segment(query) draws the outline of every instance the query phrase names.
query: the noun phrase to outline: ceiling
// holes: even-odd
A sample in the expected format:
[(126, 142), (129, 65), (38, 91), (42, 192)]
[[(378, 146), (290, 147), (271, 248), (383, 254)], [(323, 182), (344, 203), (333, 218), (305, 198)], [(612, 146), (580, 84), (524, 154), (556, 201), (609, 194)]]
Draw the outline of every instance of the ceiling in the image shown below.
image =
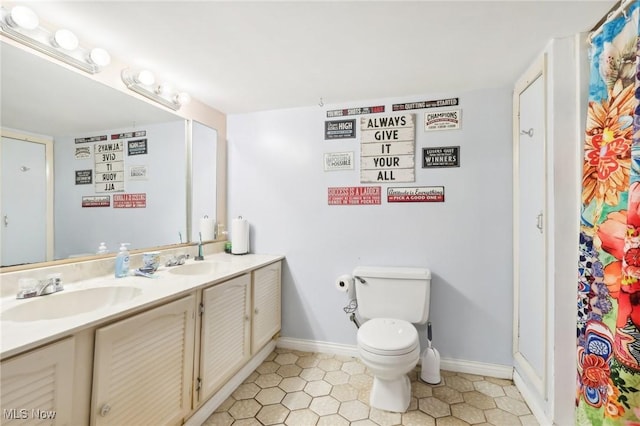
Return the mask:
[(84, 46), (102, 46), (122, 62), (134, 67), (147, 68), (204, 103), (229, 114), (315, 105), (322, 99), (325, 104), (332, 104), (390, 97), (512, 86), (551, 38), (568, 36), (591, 29), (614, 5), (614, 1), (451, 1), (259, 1), (255, 2), (239, 1), (69, 1), (19, 2), (30, 6), (39, 16), (41, 21), (55, 28), (69, 28), (77, 34)]

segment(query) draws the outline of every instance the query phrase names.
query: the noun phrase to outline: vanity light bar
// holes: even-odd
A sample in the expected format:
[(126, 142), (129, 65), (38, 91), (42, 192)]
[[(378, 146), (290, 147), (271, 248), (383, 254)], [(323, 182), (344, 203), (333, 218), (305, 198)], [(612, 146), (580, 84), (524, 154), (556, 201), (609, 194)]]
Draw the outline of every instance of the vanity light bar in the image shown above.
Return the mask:
[(154, 86), (155, 80), (152, 73), (147, 70), (136, 71), (126, 68), (121, 73), (121, 77), (127, 88), (160, 104), (175, 111), (188, 102), (190, 98), (188, 94), (184, 93), (178, 93), (170, 89), (166, 83)]
[(40, 26), (36, 14), (25, 6), (15, 6), (11, 11), (7, 11), (4, 7), (0, 7), (0, 32), (10, 38), (40, 52), (91, 74), (99, 72), (102, 68), (110, 63), (110, 57), (104, 49), (96, 48), (89, 51), (77, 46), (77, 38), (68, 30), (59, 30), (53, 33)]

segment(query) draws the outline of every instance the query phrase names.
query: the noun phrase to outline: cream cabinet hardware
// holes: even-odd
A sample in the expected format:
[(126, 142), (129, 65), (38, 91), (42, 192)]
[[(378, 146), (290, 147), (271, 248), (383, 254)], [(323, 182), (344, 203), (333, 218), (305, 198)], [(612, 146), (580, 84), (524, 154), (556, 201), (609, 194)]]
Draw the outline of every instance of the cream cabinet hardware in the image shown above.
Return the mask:
[(105, 404), (101, 407), (100, 414), (102, 417), (106, 417), (109, 413), (111, 409), (111, 406), (107, 404)]
[(543, 212), (541, 212), (537, 215), (537, 219), (536, 226), (540, 232), (541, 233), (543, 233)]

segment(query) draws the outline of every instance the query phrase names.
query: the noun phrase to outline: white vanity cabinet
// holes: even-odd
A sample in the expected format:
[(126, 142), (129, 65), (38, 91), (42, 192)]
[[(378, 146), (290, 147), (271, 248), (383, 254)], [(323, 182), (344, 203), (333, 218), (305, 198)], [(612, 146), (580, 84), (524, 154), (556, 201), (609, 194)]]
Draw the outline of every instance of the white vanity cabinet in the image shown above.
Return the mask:
[(241, 276), (203, 290), (201, 309), (200, 375), (196, 380), (196, 387), (199, 401), (207, 400), (212, 393), (218, 389), (247, 362), (251, 354), (250, 345), (251, 274), (245, 274)]
[(91, 409), (91, 424), (99, 426), (106, 425), (178, 425), (191, 411), (191, 385), (194, 355), (195, 313), (196, 305), (195, 294), (183, 298), (96, 330), (95, 342), (93, 386)]
[(219, 389), (236, 373), (281, 329), (281, 262), (276, 262), (225, 282), (217, 284), (203, 290), (202, 295), (200, 336), (199, 371), (195, 380), (198, 397), (195, 405), (206, 400)]
[(281, 262), (279, 261), (255, 270), (252, 273), (253, 277), (252, 294), (252, 328), (251, 353), (255, 354), (281, 330)]
[(0, 363), (0, 397), (2, 413), (2, 424), (12, 424), (29, 425), (42, 424), (71, 425), (74, 373), (74, 338), (70, 337), (60, 341), (9, 359)]

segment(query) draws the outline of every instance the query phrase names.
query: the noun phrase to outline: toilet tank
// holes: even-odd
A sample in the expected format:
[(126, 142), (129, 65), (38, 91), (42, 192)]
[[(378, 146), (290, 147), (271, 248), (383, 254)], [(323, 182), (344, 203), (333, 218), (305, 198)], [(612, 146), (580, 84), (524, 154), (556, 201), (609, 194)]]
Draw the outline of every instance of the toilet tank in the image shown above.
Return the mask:
[(429, 314), (429, 309), (431, 274), (429, 269), (421, 268), (397, 267), (372, 267), (360, 266), (355, 268), (353, 272), (359, 313), (364, 319), (381, 318), (390, 318), (401, 319), (416, 324), (423, 324), (427, 321)]

